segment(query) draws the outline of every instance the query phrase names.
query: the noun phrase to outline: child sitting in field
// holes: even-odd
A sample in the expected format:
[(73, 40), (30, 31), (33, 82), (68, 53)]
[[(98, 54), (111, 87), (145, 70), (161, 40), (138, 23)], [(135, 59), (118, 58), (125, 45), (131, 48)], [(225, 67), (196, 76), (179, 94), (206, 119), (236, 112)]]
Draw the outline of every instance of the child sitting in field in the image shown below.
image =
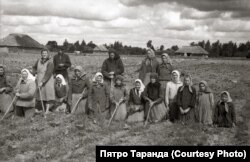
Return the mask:
[(192, 85), (192, 79), (190, 75), (186, 75), (185, 77), (184, 75), (184, 85), (179, 88), (177, 95), (177, 104), (179, 108), (180, 112), (180, 119), (182, 123), (183, 124), (187, 124), (194, 123), (195, 119), (195, 115), (194, 110), (196, 98), (196, 91), (194, 87)]
[(129, 123), (138, 122), (143, 122), (144, 120), (144, 105), (142, 95), (143, 92), (145, 87), (141, 80), (140, 79), (136, 79), (135, 82), (135, 87), (130, 90), (128, 104), (129, 109), (128, 114), (127, 122)]
[(206, 81), (201, 81), (199, 84), (199, 91), (197, 97), (197, 106), (196, 104), (197, 112), (197, 116), (198, 122), (207, 125), (212, 125), (213, 121), (212, 120), (212, 116), (214, 104), (214, 99), (213, 94)]
[(114, 120), (118, 120), (120, 121), (125, 120), (127, 115), (126, 102), (128, 98), (128, 93), (126, 89), (125, 84), (123, 82), (123, 77), (121, 75), (117, 75), (115, 79), (115, 85), (113, 89), (111, 91), (111, 114), (113, 114), (116, 108), (118, 108), (117, 109), (114, 116)]
[(66, 112), (67, 106), (67, 100), (68, 88), (66, 82), (64, 78), (61, 74), (58, 74), (56, 77), (55, 88), (56, 98), (54, 108), (56, 108), (56, 111), (59, 111)]
[(217, 104), (215, 108), (214, 117), (214, 124), (218, 125), (220, 127), (234, 127), (236, 123), (236, 115), (234, 105), (233, 103), (230, 95), (229, 92), (225, 91), (223, 91), (220, 96), (220, 99)]

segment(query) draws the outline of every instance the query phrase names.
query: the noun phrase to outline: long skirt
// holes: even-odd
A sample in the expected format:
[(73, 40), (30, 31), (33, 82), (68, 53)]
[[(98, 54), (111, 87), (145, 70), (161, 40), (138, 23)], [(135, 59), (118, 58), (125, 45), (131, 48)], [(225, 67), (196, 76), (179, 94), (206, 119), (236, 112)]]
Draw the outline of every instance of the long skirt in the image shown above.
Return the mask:
[[(0, 112), (5, 113), (10, 105), (12, 101), (12, 99), (11, 95), (3, 93), (4, 94), (0, 94)], [(12, 105), (9, 111), (10, 112), (14, 110), (13, 107)]]
[[(83, 99), (81, 99), (81, 100), (78, 104), (75, 110), (76, 115), (77, 114), (82, 113), (86, 113), (86, 106), (87, 98)], [(76, 104), (79, 99), (82, 95), (83, 94), (72, 94), (72, 105), (71, 112), (74, 106), (75, 107)]]
[[(127, 121), (128, 123), (143, 122), (144, 120), (144, 111), (139, 111), (132, 113), (128, 115)], [(132, 106), (136, 109), (139, 109), (144, 106), (142, 105), (130, 105)]]
[[(157, 122), (155, 121), (160, 121), (164, 119), (166, 115), (167, 111), (166, 107), (165, 106), (164, 102), (160, 102), (162, 103), (156, 105), (152, 107), (150, 112), (149, 119), (149, 120), (153, 121)], [(146, 113), (145, 115), (147, 115)]]
[(146, 73), (144, 79), (142, 81), (145, 86), (150, 82), (150, 74), (152, 73)]
[(169, 105), (169, 118), (171, 122), (174, 122), (179, 120), (180, 118), (180, 112), (179, 108), (177, 104), (177, 102), (173, 101), (168, 101), (170, 102)]
[[(126, 105), (127, 104), (123, 103), (119, 105), (115, 114), (114, 113), (114, 117), (113, 120), (120, 121), (124, 121), (126, 119), (127, 113)], [(111, 108), (111, 115), (113, 114), (116, 106), (113, 104)]]
[(190, 124), (195, 123), (195, 113), (194, 108), (191, 108), (188, 113), (184, 114), (181, 114), (180, 117), (180, 121), (184, 124)]

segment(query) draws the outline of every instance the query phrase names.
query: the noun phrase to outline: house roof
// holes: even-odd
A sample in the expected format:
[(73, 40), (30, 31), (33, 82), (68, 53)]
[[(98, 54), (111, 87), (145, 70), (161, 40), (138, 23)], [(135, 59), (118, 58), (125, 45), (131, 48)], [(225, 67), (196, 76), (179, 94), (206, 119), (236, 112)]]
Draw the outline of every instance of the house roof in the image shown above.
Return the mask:
[(183, 46), (183, 47), (179, 49), (174, 53), (184, 53), (199, 54), (204, 54), (208, 55), (209, 54), (206, 50), (199, 46)]
[(10, 34), (2, 39), (0, 41), (0, 47), (19, 47), (34, 48), (41, 49), (45, 47), (38, 42), (29, 36), (25, 34), (21, 34), (13, 33), (15, 34)]
[(97, 51), (108, 52), (108, 49), (103, 45), (98, 45), (100, 46), (96, 46), (93, 50), (93, 51)]

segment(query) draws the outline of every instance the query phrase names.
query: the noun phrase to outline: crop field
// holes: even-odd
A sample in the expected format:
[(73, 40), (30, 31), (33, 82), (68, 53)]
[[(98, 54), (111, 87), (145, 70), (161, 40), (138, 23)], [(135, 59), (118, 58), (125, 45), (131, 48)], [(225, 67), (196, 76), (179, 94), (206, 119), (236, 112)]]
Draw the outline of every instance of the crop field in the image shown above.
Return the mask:
[[(226, 90), (230, 92), (236, 108), (236, 116), (237, 124), (235, 128), (220, 128), (203, 126), (196, 124), (185, 126), (178, 124), (173, 124), (168, 121), (164, 121), (156, 124), (149, 124), (145, 129), (142, 123), (138, 123), (131, 126), (131, 130), (123, 130), (124, 123), (113, 122), (108, 129), (107, 122), (95, 124), (84, 115), (80, 114), (74, 115), (67, 115), (60, 113), (52, 113), (48, 115), (46, 119), (40, 116), (36, 116), (35, 120), (14, 118), (16, 119), (7, 118), (0, 123), (0, 161), (23, 161), (28, 162), (39, 161), (43, 162), (48, 161), (60, 162), (75, 161), (95, 161), (95, 145), (197, 145), (250, 145), (250, 139), (249, 132), (250, 124), (249, 120), (250, 116), (250, 61), (242, 59), (233, 60), (231, 59), (213, 59), (181, 58), (173, 57), (174, 67), (182, 72), (191, 74), (193, 78), (193, 82), (196, 88), (200, 80), (206, 80), (209, 84), (215, 95), (216, 102), (221, 91)], [(41, 55), (30, 54), (12, 55), (4, 57), (0, 57), (0, 63), (4, 63), (7, 67), (7, 75), (10, 76), (13, 86), (15, 85), (18, 78), (21, 68), (30, 68)], [(89, 77), (93, 76), (95, 72), (99, 71), (103, 61), (108, 56), (78, 56), (70, 55), (73, 66), (78, 65), (83, 66), (85, 71)], [(133, 81), (138, 77), (138, 73), (134, 73), (139, 67), (143, 57), (127, 56), (121, 56), (125, 67), (125, 82), (129, 90), (133, 84)]]

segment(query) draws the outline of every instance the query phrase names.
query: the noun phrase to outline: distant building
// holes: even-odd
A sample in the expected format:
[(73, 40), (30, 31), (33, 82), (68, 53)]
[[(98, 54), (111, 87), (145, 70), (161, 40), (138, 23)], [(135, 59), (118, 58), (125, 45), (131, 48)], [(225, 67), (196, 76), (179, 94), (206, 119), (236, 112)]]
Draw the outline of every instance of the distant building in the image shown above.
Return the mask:
[(41, 49), (44, 49), (45, 47), (35, 40), (29, 36), (25, 34), (18, 34), (14, 33), (16, 34), (10, 34), (6, 37), (0, 40), (0, 52), (5, 53), (40, 53)]
[(189, 56), (195, 56), (208, 57), (209, 53), (206, 50), (199, 46), (183, 46), (182, 48), (178, 49), (175, 53), (186, 57)]
[(108, 54), (108, 49), (103, 45), (98, 45), (100, 46), (96, 46), (93, 50), (93, 53), (96, 54)]

